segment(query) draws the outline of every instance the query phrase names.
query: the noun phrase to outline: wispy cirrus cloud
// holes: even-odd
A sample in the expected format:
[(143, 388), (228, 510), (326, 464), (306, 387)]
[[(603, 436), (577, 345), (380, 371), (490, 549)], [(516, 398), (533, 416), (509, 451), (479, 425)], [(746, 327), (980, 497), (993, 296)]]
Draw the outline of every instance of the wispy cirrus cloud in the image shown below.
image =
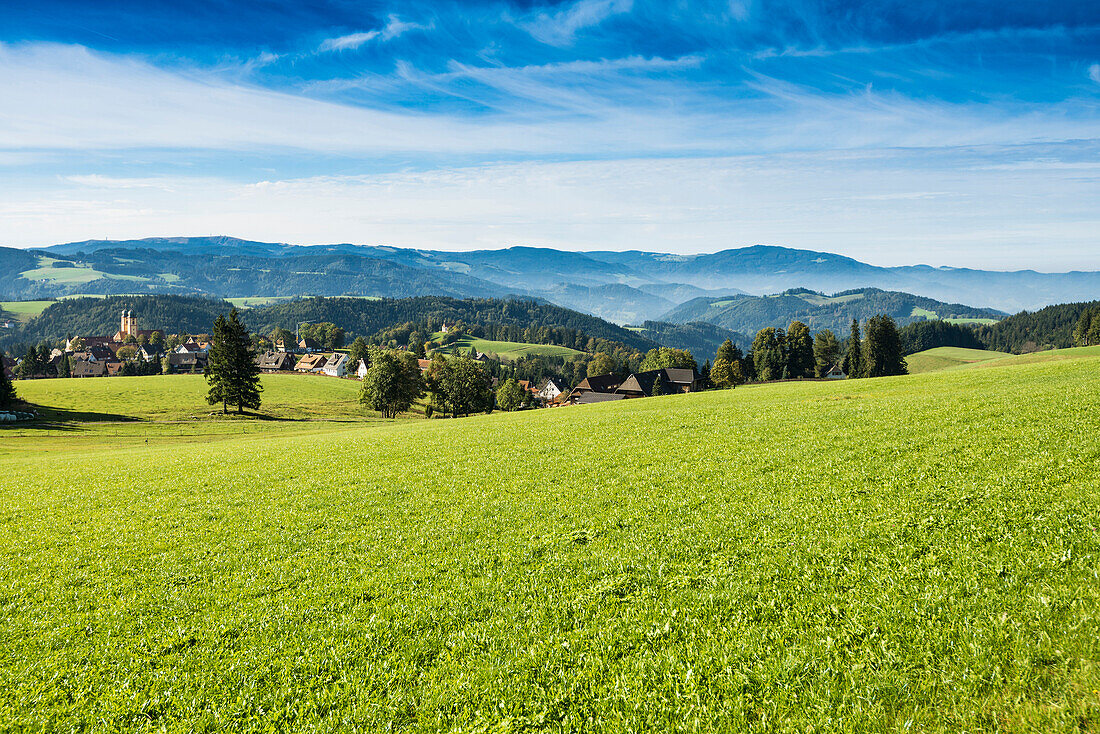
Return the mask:
[(518, 24), (538, 40), (549, 45), (562, 46), (573, 43), (578, 32), (600, 24), (612, 16), (630, 12), (633, 7), (633, 0), (581, 0), (557, 12), (540, 12), (532, 18), (522, 21)]
[(403, 21), (395, 14), (390, 14), (388, 18), (386, 25), (381, 29), (353, 33), (326, 39), (318, 46), (318, 52), (327, 52), (353, 50), (376, 39), (383, 41), (390, 41), (410, 31), (417, 30), (429, 30), (432, 25)]

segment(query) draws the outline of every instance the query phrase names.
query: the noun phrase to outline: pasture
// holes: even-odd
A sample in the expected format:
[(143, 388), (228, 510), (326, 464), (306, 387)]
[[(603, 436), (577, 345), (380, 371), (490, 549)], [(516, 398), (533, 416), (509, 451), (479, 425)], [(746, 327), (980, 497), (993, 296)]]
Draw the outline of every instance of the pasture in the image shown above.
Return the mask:
[[(567, 357), (584, 354), (583, 352), (563, 346), (502, 341), (485, 340), (464, 335), (454, 342), (439, 350), (446, 354), (452, 353), (456, 348), (467, 353), (472, 347), (483, 353), (494, 354), (505, 360), (512, 360), (527, 356), (554, 356)], [(441, 337), (442, 333), (437, 333), (431, 338), (436, 339)]]
[(55, 302), (51, 300), (34, 300), (32, 301), (0, 301), (0, 315), (6, 316), (20, 322), (25, 322), (36, 316), (40, 315), (45, 309)]
[(910, 374), (916, 374), (941, 370), (964, 365), (1012, 356), (1004, 352), (956, 347), (938, 347), (906, 356), (906, 360)]
[[(733, 390), (455, 420), (356, 423), (309, 433), (256, 434), (198, 443), (103, 444), (102, 451), (0, 455), (0, 730), (195, 731), (1082, 731), (1100, 722), (1100, 534), (1096, 510), (1100, 495), (1100, 358), (1077, 358), (873, 380), (781, 383)], [(92, 390), (113, 379), (71, 381)]]

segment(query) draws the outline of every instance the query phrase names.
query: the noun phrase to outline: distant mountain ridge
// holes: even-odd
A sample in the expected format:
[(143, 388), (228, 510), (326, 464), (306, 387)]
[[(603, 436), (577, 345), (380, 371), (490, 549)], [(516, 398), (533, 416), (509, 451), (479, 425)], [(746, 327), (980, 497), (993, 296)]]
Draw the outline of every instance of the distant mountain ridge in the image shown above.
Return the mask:
[(878, 314), (890, 315), (901, 326), (920, 320), (972, 320), (1001, 319), (1008, 314), (992, 309), (975, 308), (961, 304), (951, 304), (907, 293), (886, 291), (874, 287), (845, 291), (832, 295), (804, 289), (791, 289), (778, 294), (764, 296), (734, 295), (723, 298), (697, 298), (681, 305), (664, 315), (663, 320), (674, 323), (705, 322), (746, 334), (754, 334), (760, 329), (770, 326), (785, 326), (795, 320), (805, 322), (813, 332), (828, 328), (839, 336), (846, 336), (852, 319), (864, 321)]
[[(305, 246), (218, 237), (165, 237), (123, 241), (89, 240), (33, 250), (0, 249), (0, 296), (9, 299), (89, 293), (174, 292), (217, 296), (274, 295), (362, 295), (402, 297), (426, 294), (471, 297), (533, 296), (624, 324), (654, 320), (690, 298), (746, 293), (764, 295), (801, 287), (827, 293), (870, 287), (914, 294), (948, 303), (965, 303), (1012, 312), (1070, 300), (1088, 301), (1100, 296), (1100, 272), (1040, 273), (1031, 270), (1004, 272), (927, 266), (879, 267), (837, 254), (759, 245), (694, 256), (651, 252), (572, 252), (532, 247), (453, 252), (348, 244)], [(53, 260), (68, 260), (64, 274), (49, 263)]]

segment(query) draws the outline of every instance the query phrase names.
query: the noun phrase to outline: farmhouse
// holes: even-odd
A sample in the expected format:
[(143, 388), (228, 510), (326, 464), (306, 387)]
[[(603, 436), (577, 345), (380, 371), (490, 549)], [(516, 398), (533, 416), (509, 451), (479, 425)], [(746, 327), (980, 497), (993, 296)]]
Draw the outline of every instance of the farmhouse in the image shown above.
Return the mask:
[(588, 377), (579, 383), (570, 393), (567, 402), (575, 404), (580, 397), (589, 393), (613, 393), (620, 384), (620, 378), (614, 374), (601, 375)]
[(535, 390), (536, 395), (546, 402), (552, 402), (565, 392), (567, 388), (564, 382), (556, 378), (546, 378)]
[(294, 366), (294, 371), (305, 372), (312, 372), (319, 371), (323, 368), (327, 361), (327, 356), (319, 353), (310, 353), (304, 355)]
[(72, 363), (71, 368), (71, 375), (73, 378), (84, 377), (100, 377), (107, 375), (106, 364), (103, 362), (99, 362), (83, 360), (77, 360)]
[(346, 368), (348, 360), (347, 354), (339, 352), (335, 352), (329, 357), (322, 368), (322, 372), (328, 376), (337, 377), (342, 377), (346, 376)]
[(168, 355), (168, 362), (169, 372), (185, 373), (186, 372), (204, 372), (207, 362), (207, 355), (203, 352), (177, 352)]
[(631, 398), (652, 396), (656, 394), (670, 394), (694, 392), (700, 390), (700, 377), (692, 368), (665, 368), (631, 374), (614, 392)]
[(839, 364), (834, 364), (828, 371), (823, 374), (824, 379), (846, 379), (847, 375), (846, 374)]
[(320, 343), (310, 338), (302, 338), (297, 345), (297, 351), (300, 353), (304, 353), (309, 354), (320, 351), (324, 348)]
[(274, 372), (293, 369), (295, 362), (293, 355), (284, 352), (266, 351), (256, 355), (255, 363), (260, 370), (264, 372)]

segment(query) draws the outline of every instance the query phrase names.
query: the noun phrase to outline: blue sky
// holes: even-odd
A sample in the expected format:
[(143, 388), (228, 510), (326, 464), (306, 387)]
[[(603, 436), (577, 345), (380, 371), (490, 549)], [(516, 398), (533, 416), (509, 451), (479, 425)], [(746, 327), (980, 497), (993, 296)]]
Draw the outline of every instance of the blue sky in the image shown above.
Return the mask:
[(96, 2), (0, 3), (0, 245), (31, 246), (80, 239), (214, 233), (306, 244), (338, 241), (458, 250), (514, 245), (697, 252), (764, 243), (839, 252), (881, 265), (917, 263), (993, 268), (1100, 269), (1100, 4), (1093, 2), (812, 2), (589, 0), (570, 2)]

